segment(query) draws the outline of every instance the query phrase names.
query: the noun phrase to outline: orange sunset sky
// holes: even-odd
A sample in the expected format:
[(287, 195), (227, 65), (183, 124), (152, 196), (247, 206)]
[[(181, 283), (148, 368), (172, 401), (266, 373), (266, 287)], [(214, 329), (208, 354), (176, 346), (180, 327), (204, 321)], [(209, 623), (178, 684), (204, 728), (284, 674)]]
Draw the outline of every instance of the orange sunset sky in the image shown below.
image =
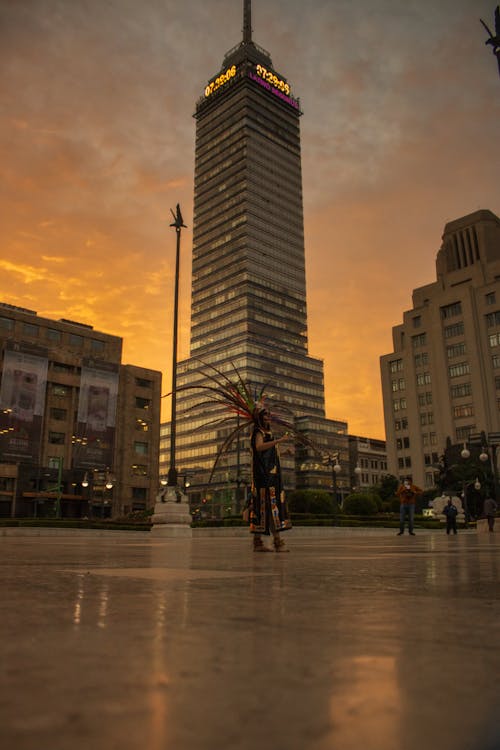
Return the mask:
[[(179, 358), (188, 356), (195, 122), (191, 116), (208, 80), (219, 71), (224, 53), (241, 40), (243, 0), (0, 0), (0, 157), (1, 220), (0, 301), (36, 310), (41, 317), (73, 319), (124, 338), (124, 362), (164, 371), (164, 392), (170, 388), (175, 239), (169, 209), (180, 203), (187, 226), (182, 241)], [(483, 207), (500, 214), (499, 160), (500, 78), (479, 17), (493, 27), (493, 0), (252, 0), (253, 39), (271, 53), (275, 70), (288, 80), (305, 113), (301, 121), (310, 355), (324, 359), (327, 417), (348, 420), (350, 433), (384, 438), (379, 356), (392, 350), (391, 330), (411, 306), (411, 289), (435, 280), (435, 260), (445, 223)]]

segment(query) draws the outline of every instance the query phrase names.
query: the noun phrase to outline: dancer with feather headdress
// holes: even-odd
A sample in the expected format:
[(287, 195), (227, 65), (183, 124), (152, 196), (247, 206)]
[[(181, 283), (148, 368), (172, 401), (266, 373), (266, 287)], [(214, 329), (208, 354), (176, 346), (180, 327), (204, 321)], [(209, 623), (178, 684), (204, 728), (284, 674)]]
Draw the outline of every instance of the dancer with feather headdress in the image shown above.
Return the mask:
[[(263, 542), (262, 535), (273, 536), (274, 549), (278, 552), (288, 551), (281, 538), (282, 532), (291, 528), (282, 481), (278, 446), (286, 439), (292, 439), (320, 452), (304, 434), (296, 431), (292, 420), (283, 415), (290, 409), (283, 404), (278, 403), (265, 395), (265, 386), (257, 389), (242, 377), (237, 368), (233, 365), (234, 380), (213, 365), (200, 361), (204, 381), (179, 387), (179, 391), (194, 390), (207, 396), (207, 404), (226, 406), (226, 416), (218, 416), (208, 424), (216, 424), (219, 428), (223, 424), (232, 425), (232, 429), (219, 448), (211, 471), (210, 482), (214, 474), (219, 460), (240, 433), (250, 428), (250, 443), (252, 454), (252, 490), (248, 512), (249, 528), (253, 538), (254, 551), (265, 551), (269, 549)], [(273, 435), (271, 424), (282, 433), (278, 438)], [(199, 404), (194, 404), (192, 410), (199, 410)], [(268, 401), (273, 403), (268, 407)]]

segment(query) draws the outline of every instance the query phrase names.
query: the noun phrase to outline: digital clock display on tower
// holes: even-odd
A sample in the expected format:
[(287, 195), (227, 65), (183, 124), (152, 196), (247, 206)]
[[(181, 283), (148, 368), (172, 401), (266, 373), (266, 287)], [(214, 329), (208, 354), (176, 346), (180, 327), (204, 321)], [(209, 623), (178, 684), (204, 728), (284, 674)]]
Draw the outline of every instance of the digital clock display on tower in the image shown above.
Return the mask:
[(205, 97), (208, 97), (222, 86), (235, 77), (236, 73), (236, 66), (234, 65), (224, 72), (218, 75), (215, 79), (208, 83), (205, 89)]
[(263, 66), (257, 63), (255, 70), (258, 76), (269, 83), (274, 87), (284, 92), (287, 96), (290, 95), (290, 87), (288, 83), (281, 79), (274, 73)]

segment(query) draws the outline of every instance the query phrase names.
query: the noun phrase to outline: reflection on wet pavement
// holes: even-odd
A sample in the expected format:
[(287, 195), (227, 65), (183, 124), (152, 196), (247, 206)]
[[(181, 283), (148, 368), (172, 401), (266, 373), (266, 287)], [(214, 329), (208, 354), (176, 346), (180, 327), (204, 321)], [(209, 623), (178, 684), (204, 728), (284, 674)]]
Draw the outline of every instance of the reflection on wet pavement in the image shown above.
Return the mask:
[(385, 531), (368, 536), (354, 532), (326, 538), (289, 535), (290, 555), (254, 555), (248, 538), (152, 539), (144, 532), (118, 538), (2, 536), (1, 699), (0, 743), (7, 750), (167, 750), (362, 750), (420, 750), (423, 745), (444, 750), (497, 750), (499, 658), (495, 640), (500, 614), (498, 593), (500, 538), (466, 532), (453, 539), (438, 531), (400, 539)]

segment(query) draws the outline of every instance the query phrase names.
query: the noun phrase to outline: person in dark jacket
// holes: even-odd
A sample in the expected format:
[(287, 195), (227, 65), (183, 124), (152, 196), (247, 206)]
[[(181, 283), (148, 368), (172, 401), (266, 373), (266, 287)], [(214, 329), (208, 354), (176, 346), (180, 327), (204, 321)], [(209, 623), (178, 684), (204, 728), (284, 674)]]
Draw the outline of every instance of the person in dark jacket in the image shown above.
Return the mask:
[(448, 536), (452, 530), (454, 535), (458, 534), (457, 533), (457, 521), (458, 509), (454, 504), (451, 497), (448, 500), (448, 502), (443, 509), (443, 513), (445, 514), (446, 518), (446, 532)]
[(493, 498), (487, 497), (484, 502), (483, 511), (487, 519), (489, 532), (494, 532), (495, 514), (497, 510), (497, 504)]
[(405, 518), (408, 517), (408, 530), (410, 535), (415, 535), (413, 530), (414, 524), (415, 505), (417, 496), (423, 493), (421, 489), (412, 483), (410, 477), (408, 477), (400, 486), (396, 493), (400, 500), (400, 528), (398, 535), (404, 534)]

